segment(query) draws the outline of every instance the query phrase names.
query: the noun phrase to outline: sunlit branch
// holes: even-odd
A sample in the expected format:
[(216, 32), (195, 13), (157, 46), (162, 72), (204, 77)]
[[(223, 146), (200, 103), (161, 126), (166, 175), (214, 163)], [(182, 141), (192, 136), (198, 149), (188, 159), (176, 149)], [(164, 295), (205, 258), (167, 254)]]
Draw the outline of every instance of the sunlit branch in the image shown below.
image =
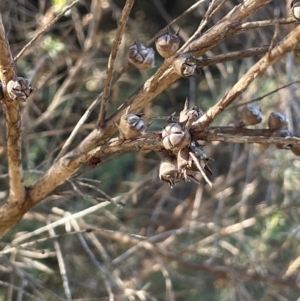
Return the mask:
[(119, 23), (115, 37), (110, 55), (108, 60), (107, 75), (104, 85), (103, 95), (102, 95), (100, 112), (98, 119), (98, 127), (102, 127), (105, 117), (107, 103), (110, 95), (110, 91), (112, 83), (113, 72), (114, 70), (114, 65), (122, 38), (126, 25), (128, 17), (134, 3), (134, 0), (127, 0), (122, 11), (121, 17)]

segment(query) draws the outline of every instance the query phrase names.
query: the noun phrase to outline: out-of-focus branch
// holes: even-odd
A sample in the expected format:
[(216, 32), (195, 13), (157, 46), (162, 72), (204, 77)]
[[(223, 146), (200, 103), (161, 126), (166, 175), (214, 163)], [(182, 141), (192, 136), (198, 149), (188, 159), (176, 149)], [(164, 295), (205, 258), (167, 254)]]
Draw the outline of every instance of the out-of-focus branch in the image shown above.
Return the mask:
[(205, 27), (212, 18), (215, 13), (221, 8), (221, 6), (225, 4), (228, 0), (222, 0), (216, 1), (218, 0), (212, 0), (210, 3), (208, 8), (198, 28), (195, 32), (190, 38), (182, 47), (180, 50), (180, 52), (184, 52), (188, 50), (186, 49), (190, 49), (190, 45), (192, 41), (197, 40), (197, 39), (201, 34), (201, 33)]
[[(94, 109), (98, 105), (101, 100), (103, 93), (102, 91), (92, 103), (82, 116), (73, 129), (70, 135), (62, 147), (61, 150), (57, 156), (56, 161), (59, 159), (66, 153), (67, 149), (73, 141), (79, 130), (84, 124)], [(114, 74), (111, 85), (112, 84), (113, 86), (121, 76), (123, 74), (129, 69), (129, 63), (123, 67), (120, 71)]]
[(251, 103), (259, 101), (275, 93), (276, 93), (281, 90), (291, 86), (298, 83), (299, 85), (300, 81), (298, 80), (291, 82), (285, 85), (281, 86), (280, 87), (265, 94), (261, 96), (246, 102), (240, 103), (236, 105), (232, 106), (226, 110), (232, 110), (242, 106), (244, 106)]
[(103, 124), (105, 118), (106, 110), (107, 103), (110, 95), (110, 91), (111, 87), (114, 68), (114, 64), (118, 53), (119, 48), (122, 38), (126, 25), (129, 14), (135, 1), (136, 0), (127, 0), (122, 11), (121, 17), (119, 23), (115, 37), (112, 47), (108, 62), (107, 72), (107, 76), (104, 84), (104, 88), (101, 101), (101, 106), (98, 121), (98, 125), (100, 128)]
[(204, 129), (240, 95), (241, 95), (250, 84), (259, 76), (265, 72), (267, 68), (283, 57), (286, 53), (292, 50), (295, 45), (299, 42), (300, 38), (300, 26), (298, 26), (280, 43), (276, 46), (254, 65), (231, 89), (221, 100), (207, 111), (199, 120), (194, 126), (195, 127), (200, 130)]
[(149, 239), (147, 240), (138, 239), (128, 234), (119, 232), (102, 229), (89, 229), (95, 231), (96, 233), (104, 238), (125, 244), (134, 245), (141, 247), (156, 254), (158, 254), (171, 261), (175, 261), (176, 263), (184, 267), (195, 270), (202, 270), (211, 273), (221, 275), (224, 277), (231, 277), (239, 279), (265, 282), (294, 288), (300, 291), (300, 286), (295, 279), (291, 278), (286, 279), (269, 275), (262, 275), (253, 271), (248, 271), (235, 267), (216, 265), (205, 264), (187, 261), (183, 260), (181, 256), (174, 255), (164, 249), (161, 248), (155, 244), (151, 243)]
[(55, 22), (63, 16), (64, 16), (66, 12), (70, 10), (73, 6), (79, 2), (81, 0), (74, 0), (70, 5), (66, 6), (60, 14), (59, 14), (50, 22), (28, 42), (14, 58), (15, 63), (25, 52), (29, 47), (45, 33)]
[[(172, 27), (173, 29), (177, 29), (173, 27), (173, 23), (174, 24), (180, 20), (188, 14), (197, 8), (198, 8), (198, 6), (204, 2), (206, 1), (204, 0), (199, 0), (191, 6), (179, 16), (170, 22), (167, 26), (162, 29), (152, 38), (148, 41), (147, 46), (151, 45), (159, 35), (160, 35), (164, 32), (165, 32), (168, 27)], [(182, 35), (181, 37), (183, 38)]]
[[(7, 151), (9, 171), (9, 179), (10, 191), (8, 205), (12, 206), (22, 202), (23, 201), (25, 192), (23, 184), (23, 178), (21, 158), (20, 130), (21, 126), (19, 101), (11, 99), (7, 93), (4, 93), (4, 97), (1, 101), (2, 106), (6, 122), (7, 144)], [(7, 83), (16, 76), (15, 65), (13, 60), (3, 24), (1, 14), (0, 17), (0, 79), (5, 90)]]

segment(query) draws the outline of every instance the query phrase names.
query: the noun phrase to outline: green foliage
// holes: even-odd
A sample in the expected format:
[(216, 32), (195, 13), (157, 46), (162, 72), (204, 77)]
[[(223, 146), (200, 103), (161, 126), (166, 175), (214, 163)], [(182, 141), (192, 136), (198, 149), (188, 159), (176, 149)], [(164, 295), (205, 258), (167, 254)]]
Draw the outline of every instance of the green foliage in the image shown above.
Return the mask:
[(44, 52), (48, 54), (53, 58), (57, 57), (65, 48), (65, 45), (60, 39), (51, 37), (52, 36), (48, 35), (44, 37), (42, 43), (42, 48)]
[(53, 0), (51, 1), (54, 6), (55, 10), (57, 13), (61, 11), (68, 3), (68, 0)]

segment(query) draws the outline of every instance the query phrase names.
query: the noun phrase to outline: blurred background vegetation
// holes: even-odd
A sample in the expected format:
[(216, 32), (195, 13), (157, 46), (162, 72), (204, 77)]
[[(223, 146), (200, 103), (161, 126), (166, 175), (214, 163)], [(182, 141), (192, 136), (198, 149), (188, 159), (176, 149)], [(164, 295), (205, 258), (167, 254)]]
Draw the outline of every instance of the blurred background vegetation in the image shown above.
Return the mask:
[[(300, 253), (299, 185), (300, 159), (287, 150), (279, 150), (273, 145), (263, 152), (253, 146), (214, 142), (205, 144), (204, 150), (213, 160), (213, 188), (183, 182), (172, 189), (158, 179), (158, 166), (163, 155), (154, 152), (121, 154), (106, 158), (104, 163), (93, 169), (86, 166), (31, 211), (2, 239), (0, 261), (0, 300), (142, 300), (195, 301), (274, 300), (287, 301), (298, 300), (300, 284), (288, 279), (299, 279)], [(26, 185), (32, 184), (53, 162), (75, 125), (101, 91), (105, 80), (107, 63), (124, 0), (89, 0), (80, 2), (45, 33), (17, 62), (18, 74), (30, 79), (36, 90), (22, 109), (23, 164)], [(255, 57), (204, 68), (202, 78), (179, 79), (154, 100), (144, 111), (147, 118), (154, 118), (149, 130), (161, 130), (167, 116), (182, 109), (186, 97), (204, 111), (219, 100), (228, 90), (259, 58)], [(127, 64), (127, 47), (135, 41), (147, 43), (163, 28), (197, 1), (191, 0), (136, 0), (122, 42), (116, 65), (116, 72)], [(1, 0), (0, 9), (14, 55), (70, 2), (66, 0)], [(297, 79), (299, 69), (291, 53), (272, 67), (247, 90), (235, 103), (250, 101)], [(266, 127), (267, 116), (273, 111), (280, 111), (289, 117), (291, 131), (299, 131), (299, 82), (260, 100), (259, 105), (265, 118), (261, 127)], [(156, 68), (142, 72), (131, 67), (121, 77), (112, 90), (108, 111), (108, 117), (156, 71), (164, 60), (156, 54)], [(274, 35), (275, 27), (266, 27), (231, 37), (206, 53), (207, 57), (257, 46), (269, 45)], [(203, 1), (185, 17), (179, 19), (172, 29), (180, 28), (181, 41), (187, 40), (197, 29), (210, 1)], [(4, 118), (1, 110), (0, 155), (0, 201), (4, 202), (8, 193)], [(288, 2), (275, 0), (251, 16), (250, 21), (287, 17)], [(70, 149), (79, 144), (95, 126), (99, 110), (97, 106), (73, 141)], [(233, 125), (238, 123), (238, 110), (229, 108), (215, 121), (215, 125)], [(206, 28), (215, 23), (241, 1), (228, 0), (221, 8)], [(280, 26), (274, 40), (279, 42), (289, 31), (288, 26)], [(259, 279), (247, 277), (247, 273), (262, 275)], [(110, 197), (120, 205), (104, 202)], [(78, 212), (77, 219), (66, 218)], [(57, 226), (44, 227), (56, 221)], [(12, 242), (19, 246), (12, 248)], [(224, 273), (227, 268), (233, 272)], [(85, 231), (92, 228), (96, 231)]]

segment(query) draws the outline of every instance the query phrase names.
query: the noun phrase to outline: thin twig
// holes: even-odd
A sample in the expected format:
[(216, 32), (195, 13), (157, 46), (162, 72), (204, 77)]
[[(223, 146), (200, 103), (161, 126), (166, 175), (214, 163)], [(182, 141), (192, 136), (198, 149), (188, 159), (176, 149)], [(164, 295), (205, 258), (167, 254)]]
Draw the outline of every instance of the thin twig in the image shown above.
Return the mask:
[(58, 226), (64, 224), (68, 221), (85, 216), (86, 215), (95, 212), (95, 211), (107, 206), (107, 205), (112, 203), (108, 202), (104, 202), (99, 204), (98, 204), (86, 209), (76, 213), (63, 218), (49, 224), (31, 232), (23, 235), (19, 237), (12, 241), (12, 244), (16, 244), (20, 242), (28, 239), (34, 236), (42, 233)]
[[(97, 106), (99, 104), (103, 94), (103, 92), (101, 92), (88, 108), (82, 116), (76, 125), (73, 129), (70, 135), (62, 147), (62, 148), (56, 159), (56, 161), (62, 157), (66, 152), (68, 147), (69, 147), (76, 136), (80, 129), (86, 121), (92, 112)], [(129, 69), (129, 65), (127, 64), (118, 73), (114, 74), (112, 82), (112, 86), (116, 83), (123, 73), (124, 73)]]
[(99, 26), (100, 21), (103, 14), (102, 9), (102, 5), (103, 5), (102, 1), (97, 0), (93, 0), (91, 3), (90, 10), (93, 14), (93, 18), (89, 21), (89, 26), (87, 31), (87, 35), (86, 39), (84, 43), (84, 51), (87, 51), (92, 48)]
[(247, 105), (247, 104), (259, 101), (265, 98), (266, 97), (278, 92), (279, 91), (288, 87), (292, 85), (300, 82), (299, 80), (297, 80), (280, 87), (257, 98), (251, 100), (247, 102), (244, 102), (234, 106), (232, 106), (226, 110), (230, 110), (235, 109), (241, 106)]
[(148, 41), (147, 45), (151, 45), (155, 40), (161, 33), (165, 32), (168, 27), (172, 27), (172, 25), (184, 17), (189, 13), (196, 9), (199, 5), (200, 4), (206, 1), (207, 0), (199, 0), (191, 6), (179, 16), (176, 18), (166, 26), (162, 29), (152, 38)]
[[(296, 21), (294, 17), (290, 18), (284, 19), (286, 18), (278, 19), (267, 20), (259, 21), (249, 22), (241, 24), (234, 25), (234, 24), (228, 27), (234, 28), (236, 31), (235, 35), (236, 34), (239, 34), (247, 30), (253, 29), (257, 29), (263, 27), (273, 26), (282, 25), (287, 25), (292, 24), (297, 22), (297, 19)], [(227, 30), (230, 28), (226, 28), (223, 30)]]
[(41, 301), (45, 301), (44, 297), (43, 299), (35, 296), (35, 295), (29, 293), (25, 291), (24, 291), (22, 287), (18, 287), (10, 283), (8, 283), (4, 281), (0, 280), (0, 285), (8, 287), (12, 287), (14, 290), (20, 292), (18, 291), (22, 290), (22, 293), (26, 296), (32, 299), (33, 300)]
[[(66, 267), (64, 261), (64, 260), (60, 246), (57, 239), (53, 237), (55, 237), (56, 234), (55, 233), (54, 228), (49, 228), (48, 233), (49, 231), (50, 237), (54, 238), (54, 246), (56, 252), (58, 264), (60, 272), (62, 279), (64, 289), (67, 300), (68, 301), (72, 301), (72, 297), (71, 292), (69, 285), (69, 282), (66, 271)], [(48, 224), (48, 226), (51, 222), (50, 218), (49, 217)]]
[(75, 78), (82, 69), (81, 69), (83, 65), (85, 60), (85, 56), (80, 56), (78, 59), (70, 69), (68, 72), (68, 76), (67, 77), (64, 81), (63, 83), (56, 92), (50, 104), (47, 108), (45, 112), (35, 120), (34, 125), (36, 127), (40, 124), (48, 119), (48, 118), (57, 107), (64, 101), (63, 96), (68, 87), (73, 83)]
[(195, 155), (191, 152), (189, 152), (189, 154), (192, 158), (198, 169), (201, 173), (203, 177), (209, 186), (212, 187), (213, 185), (211, 181), (210, 181), (206, 175), (204, 170), (203, 168), (197, 159)]
[[(292, 287), (300, 291), (300, 286), (295, 279), (286, 279), (269, 275), (263, 275), (251, 271), (235, 268), (237, 267), (232, 268), (228, 266), (219, 266), (215, 265), (198, 263), (194, 262), (189, 262), (182, 260), (182, 257), (174, 255), (164, 249), (161, 248), (147, 240), (142, 241), (131, 236), (126, 233), (124, 233), (113, 231), (109, 231), (102, 229), (95, 229), (98, 235), (99, 235), (110, 240), (114, 240), (121, 243), (134, 245), (142, 247), (146, 250), (153, 252), (162, 256), (169, 260), (174, 261), (178, 264), (184, 267), (195, 270), (202, 270), (207, 272), (221, 275), (225, 277), (232, 275), (238, 275), (241, 279), (266, 282), (267, 283), (271, 283), (283, 286)], [(250, 221), (255, 220), (253, 217)]]
[(213, 65), (220, 63), (222, 63), (234, 60), (239, 60), (250, 57), (264, 54), (268, 51), (269, 47), (270, 46), (260, 46), (262, 47), (258, 47), (250, 48), (246, 50), (232, 52), (224, 54), (221, 54), (211, 58), (206, 58), (198, 59), (197, 62), (197, 66), (198, 68), (202, 68), (206, 66)]
[(64, 16), (66, 12), (70, 10), (73, 6), (79, 2), (81, 0), (74, 0), (70, 5), (66, 6), (60, 14), (59, 14), (51, 21), (38, 33), (26, 44), (18, 54), (14, 57), (14, 61), (17, 62), (17, 61), (31, 45), (43, 35), (53, 24), (63, 16)]
[(105, 118), (106, 110), (107, 103), (110, 96), (110, 91), (112, 83), (112, 79), (113, 75), (114, 65), (122, 38), (125, 29), (129, 14), (135, 1), (136, 0), (127, 0), (122, 11), (121, 17), (119, 23), (115, 36), (108, 62), (107, 71), (107, 76), (104, 85), (103, 93), (102, 95), (100, 111), (97, 124), (98, 124), (98, 127), (102, 127)]
[(221, 2), (217, 3), (218, 0), (212, 0), (212, 1), (209, 6), (198, 28), (189, 40), (181, 47), (180, 52), (183, 52), (187, 50), (191, 42), (199, 37), (204, 28), (212, 18), (215, 13), (221, 8), (221, 6), (225, 4), (228, 0), (221, 0), (219, 1)]
[[(196, 32), (194, 33), (192, 37), (188, 39), (185, 43), (175, 54), (168, 58), (164, 60), (164, 62), (162, 66), (161, 66), (153, 77), (149, 91), (151, 92), (157, 89), (158, 83), (160, 79), (160, 78), (164, 73), (170, 66), (172, 63), (175, 57), (180, 53), (184, 52), (192, 40), (199, 36), (201, 31), (207, 23), (208, 21), (208, 17), (206, 18), (204, 17), (202, 20), (200, 25)], [(211, 10), (217, 0), (212, 0), (208, 9), (205, 16), (207, 16), (211, 13)], [(225, 0), (226, 3), (227, 0)]]
[(175, 301), (175, 296), (174, 292), (172, 288), (172, 282), (169, 271), (164, 263), (164, 262), (160, 257), (156, 256), (156, 260), (160, 266), (161, 271), (165, 279), (166, 293), (166, 300), (171, 301)]
[[(106, 268), (99, 262), (89, 246), (88, 245), (84, 237), (80, 232), (81, 230), (76, 220), (72, 219), (71, 222), (73, 229), (78, 232), (78, 237), (84, 249), (91, 259), (94, 265), (99, 269), (101, 277), (102, 277), (105, 287), (109, 296), (109, 301), (114, 301), (114, 295), (112, 290), (111, 283), (107, 280), (113, 281), (113, 279), (109, 274)], [(67, 216), (72, 214), (69, 213), (65, 213), (67, 214)]]
[[(217, 0), (212, 0), (208, 9), (197, 30), (193, 35), (193, 36), (189, 38), (181, 48), (173, 55), (167, 59), (165, 59), (163, 65), (161, 66), (153, 77), (149, 91), (153, 91), (157, 88), (160, 78), (164, 73), (170, 66), (177, 55), (185, 51), (192, 40), (198, 37), (205, 26), (212, 16), (212, 10), (214, 6), (214, 5)], [(224, 4), (227, 0), (223, 0)]]
[(284, 56), (288, 52), (292, 50), (295, 45), (300, 39), (300, 26), (298, 26), (284, 39), (277, 46), (273, 48), (271, 52), (267, 54), (252, 67), (230, 90), (221, 100), (207, 111), (199, 120), (199, 121), (193, 125), (202, 131), (205, 128), (240, 95), (241, 95), (246, 88), (259, 76), (264, 73), (269, 66), (273, 64)]
[(96, 187), (93, 185), (88, 184), (78, 180), (79, 179), (74, 179), (78, 184), (84, 187), (88, 187), (87, 188), (95, 190), (97, 192), (98, 192), (103, 195), (105, 199), (114, 204), (115, 204), (115, 201), (107, 194), (102, 190), (101, 189)]
[[(184, 32), (180, 26), (173, 23), (175, 23), (171, 16), (169, 15), (162, 2), (158, 0), (152, 0), (158, 11), (168, 25), (165, 29), (164, 33), (168, 28), (172, 28), (175, 32), (177, 32), (180, 37), (185, 41), (189, 40), (188, 39), (188, 34)], [(164, 31), (160, 30), (159, 33), (156, 34), (154, 38), (154, 40)]]
[(81, 117), (80, 119), (72, 131), (70, 135), (65, 142), (55, 160), (57, 161), (58, 160), (64, 155), (67, 149), (70, 145), (74, 139), (77, 134), (79, 130), (83, 125), (94, 109), (99, 103), (102, 95), (102, 92), (92, 103)]

